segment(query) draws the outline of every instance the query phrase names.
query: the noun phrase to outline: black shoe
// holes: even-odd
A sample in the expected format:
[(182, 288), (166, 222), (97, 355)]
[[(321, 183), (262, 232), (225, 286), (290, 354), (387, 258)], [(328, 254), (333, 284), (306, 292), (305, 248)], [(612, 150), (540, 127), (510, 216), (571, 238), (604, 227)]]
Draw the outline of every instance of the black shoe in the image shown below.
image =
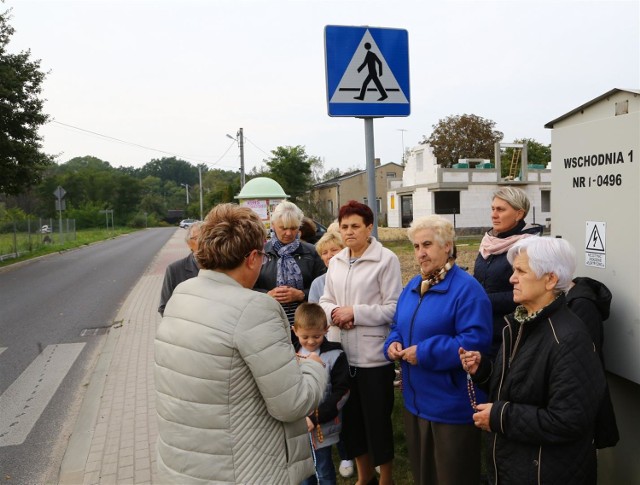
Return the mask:
[(364, 97), (357, 96), (355, 97), (353, 98), (359, 100), (364, 100)]
[(378, 99), (378, 101), (382, 101), (388, 98), (388, 96), (386, 95), (383, 96)]

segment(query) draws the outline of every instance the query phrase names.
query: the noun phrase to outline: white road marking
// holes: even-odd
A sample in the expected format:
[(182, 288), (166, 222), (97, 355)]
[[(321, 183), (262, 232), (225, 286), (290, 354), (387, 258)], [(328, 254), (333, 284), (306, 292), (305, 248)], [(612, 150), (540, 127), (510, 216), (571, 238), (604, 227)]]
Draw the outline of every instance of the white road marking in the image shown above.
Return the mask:
[(0, 446), (19, 445), (23, 443), (53, 396), (85, 345), (85, 343), (48, 345), (43, 351), (5, 391), (0, 397)]
[(0, 347), (0, 354), (1, 354), (6, 350), (8, 349), (5, 347)]

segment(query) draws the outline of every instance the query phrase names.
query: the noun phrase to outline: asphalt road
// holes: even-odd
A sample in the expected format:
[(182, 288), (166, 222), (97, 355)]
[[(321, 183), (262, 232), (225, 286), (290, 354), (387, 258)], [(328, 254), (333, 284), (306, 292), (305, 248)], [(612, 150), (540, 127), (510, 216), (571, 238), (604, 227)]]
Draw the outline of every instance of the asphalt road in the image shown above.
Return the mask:
[(6, 483), (49, 483), (54, 481), (85, 390), (107, 327), (112, 325), (118, 309), (156, 254), (175, 232), (176, 228), (156, 228), (145, 230), (75, 250), (53, 255), (0, 271), (0, 480)]

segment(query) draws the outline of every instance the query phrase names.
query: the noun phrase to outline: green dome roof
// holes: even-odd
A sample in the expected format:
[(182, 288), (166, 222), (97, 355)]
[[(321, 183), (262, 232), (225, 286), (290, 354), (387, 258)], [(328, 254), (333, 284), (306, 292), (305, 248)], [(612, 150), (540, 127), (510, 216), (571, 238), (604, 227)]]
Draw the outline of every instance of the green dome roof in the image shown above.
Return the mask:
[(284, 191), (280, 184), (274, 180), (266, 177), (258, 177), (250, 180), (246, 183), (240, 192), (236, 197), (238, 199), (285, 199), (289, 197)]

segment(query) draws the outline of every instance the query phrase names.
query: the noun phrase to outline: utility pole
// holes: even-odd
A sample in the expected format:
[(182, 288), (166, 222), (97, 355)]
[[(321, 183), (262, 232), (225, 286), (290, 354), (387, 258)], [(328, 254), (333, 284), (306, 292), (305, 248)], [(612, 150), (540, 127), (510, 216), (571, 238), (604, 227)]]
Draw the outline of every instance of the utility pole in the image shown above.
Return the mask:
[(240, 154), (240, 186), (241, 190), (244, 187), (245, 183), (244, 155), (244, 145), (243, 128), (239, 128), (239, 129), (235, 138), (228, 134), (225, 136), (237, 142), (239, 146)]
[(186, 201), (187, 207), (189, 204), (189, 185), (184, 183), (181, 183), (181, 186), (185, 187), (186, 191)]
[(408, 131), (405, 129), (398, 129), (399, 132), (400, 130), (402, 137), (402, 164), (404, 167), (405, 163), (405, 151), (404, 136), (404, 132)]
[(238, 139), (240, 154), (240, 188), (242, 189), (245, 184), (245, 179), (244, 156), (244, 147), (243, 132), (243, 128), (241, 127), (238, 132)]
[(202, 177), (202, 169), (201, 165), (198, 165), (199, 179), (199, 190), (200, 210), (200, 219), (202, 222), (203, 218), (203, 198)]

